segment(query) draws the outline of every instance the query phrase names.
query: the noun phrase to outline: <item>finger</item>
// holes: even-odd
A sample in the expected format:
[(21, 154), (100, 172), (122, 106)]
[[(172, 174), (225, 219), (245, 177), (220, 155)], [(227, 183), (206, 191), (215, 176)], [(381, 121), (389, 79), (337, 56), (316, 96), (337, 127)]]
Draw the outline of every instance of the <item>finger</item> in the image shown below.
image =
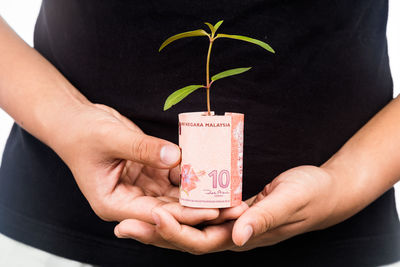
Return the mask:
[(145, 244), (149, 244), (164, 248), (179, 250), (182, 250), (169, 243), (160, 236), (155, 229), (155, 225), (141, 221), (133, 219), (128, 219), (119, 223), (114, 229), (114, 234), (119, 238), (131, 238)]
[(126, 127), (121, 127), (121, 128), (110, 133), (108, 128), (103, 136), (108, 139), (104, 141), (112, 156), (119, 158), (130, 160), (149, 166), (156, 168), (170, 169), (175, 166), (180, 162), (181, 154), (179, 147), (177, 145), (165, 140), (132, 130)]
[(235, 206), (235, 207), (220, 209), (220, 213), (218, 217), (216, 219), (206, 222), (206, 225), (219, 224), (220, 224), (226, 221), (231, 220), (237, 219), (240, 216), (249, 208), (247, 204), (244, 202), (242, 202), (241, 205)]
[(172, 184), (178, 186), (180, 182), (180, 165), (177, 166), (170, 170), (169, 177), (170, 180)]
[(151, 166), (161, 168), (170, 168), (176, 165), (180, 159), (180, 151), (178, 146), (168, 141), (147, 135), (136, 125), (131, 121), (112, 108), (102, 104), (93, 104), (98, 108), (110, 113), (115, 117), (122, 122), (123, 126), (116, 129), (105, 124), (105, 127), (98, 129), (102, 143), (106, 143), (116, 157), (123, 159), (131, 160)]
[(304, 232), (305, 225), (303, 220), (298, 222), (286, 224), (264, 233), (258, 236), (251, 239), (243, 246), (234, 247), (232, 250), (235, 251), (244, 251), (253, 249), (258, 247), (265, 246), (269, 246), (274, 245), (280, 242), (288, 239), (294, 236)]
[(250, 207), (255, 203), (255, 200), (257, 196), (254, 196), (250, 198), (246, 200), (245, 199), (246, 204)]
[(218, 225), (209, 226), (201, 230), (185, 225), (179, 224), (172, 215), (162, 208), (157, 208), (153, 210), (153, 216), (156, 223), (156, 230), (164, 240), (168, 241), (170, 244), (193, 254), (202, 254), (219, 251), (222, 251), (232, 247), (233, 245), (231, 238), (231, 233), (233, 224), (232, 222), (222, 225)]
[(242, 247), (252, 236), (256, 236), (282, 225), (288, 223), (289, 218), (292, 219), (294, 214), (298, 211), (300, 202), (294, 197), (289, 196), (289, 195), (278, 187), (277, 188), (245, 211), (236, 221), (233, 229), (232, 238), (235, 244)]
[(123, 196), (138, 194), (133, 191), (136, 190), (141, 190), (135, 187), (130, 187), (131, 191), (121, 191), (126, 189), (119, 188), (117, 194), (113, 194), (123, 199), (115, 198), (117, 199), (106, 199), (106, 206), (102, 209), (107, 211), (106, 214), (103, 214), (102, 218), (109, 221), (122, 221), (126, 219), (137, 219), (149, 223), (155, 224), (155, 223), (151, 214), (152, 209), (162, 206), (169, 212), (181, 223), (191, 225), (195, 225), (205, 221), (212, 220), (218, 217), (219, 213), (219, 209), (204, 209), (184, 207), (178, 202), (176, 198), (168, 198), (168, 200), (164, 197), (159, 198), (147, 196), (142, 196), (129, 199), (130, 198), (124, 199)]
[(183, 206), (178, 203), (174, 203), (170, 202), (163, 205), (162, 207), (167, 211), (180, 223), (190, 225), (196, 225), (208, 221), (216, 219), (219, 215), (219, 209), (203, 208), (195, 208), (187, 207)]

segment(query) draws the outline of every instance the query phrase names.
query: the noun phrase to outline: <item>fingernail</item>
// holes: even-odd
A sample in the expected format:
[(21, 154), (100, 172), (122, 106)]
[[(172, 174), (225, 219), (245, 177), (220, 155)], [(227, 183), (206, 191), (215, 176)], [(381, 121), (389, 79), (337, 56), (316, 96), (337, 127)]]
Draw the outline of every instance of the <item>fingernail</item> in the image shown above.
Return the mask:
[(115, 227), (115, 228), (114, 232), (117, 237), (120, 238), (124, 238), (123, 234), (122, 236), (121, 234), (118, 227)]
[(244, 237), (243, 241), (241, 245), (242, 247), (246, 242), (247, 244), (247, 242), (253, 234), (253, 229), (250, 225), (246, 225), (244, 228)]
[(158, 214), (154, 212), (152, 212), (152, 215), (154, 222), (158, 228), (160, 225), (160, 218)]
[(178, 146), (170, 145), (165, 145), (161, 148), (160, 155), (161, 159), (164, 164), (170, 165), (176, 163), (180, 158), (180, 150), (176, 147)]

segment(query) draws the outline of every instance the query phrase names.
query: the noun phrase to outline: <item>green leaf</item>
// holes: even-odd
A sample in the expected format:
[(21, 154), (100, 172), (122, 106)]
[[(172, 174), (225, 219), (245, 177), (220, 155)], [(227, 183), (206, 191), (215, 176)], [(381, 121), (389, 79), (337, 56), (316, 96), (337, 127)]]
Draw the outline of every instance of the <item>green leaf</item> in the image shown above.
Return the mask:
[(211, 32), (211, 33), (215, 33), (215, 30), (213, 25), (207, 22), (203, 22), (210, 28)]
[(165, 102), (164, 107), (164, 111), (168, 109), (174, 105), (178, 103), (191, 93), (198, 89), (198, 88), (205, 87), (204, 85), (189, 85), (174, 92), (170, 95), (168, 97)]
[(211, 80), (214, 81), (227, 77), (235, 75), (240, 74), (247, 71), (251, 69), (251, 67), (247, 67), (249, 68), (237, 68), (224, 71), (217, 74), (213, 76), (212, 76)]
[(165, 46), (174, 41), (182, 38), (198, 36), (210, 36), (204, 30), (200, 29), (198, 30), (190, 31), (174, 35), (170, 37), (164, 41), (159, 49), (160, 52)]
[(214, 25), (214, 33), (215, 33), (223, 22), (223, 20), (222, 20), (218, 22)]
[(240, 40), (252, 43), (258, 45), (267, 50), (270, 52), (275, 53), (275, 52), (271, 46), (270, 46), (266, 43), (256, 39), (244, 36), (238, 35), (220, 34), (219, 34), (215, 37), (218, 38), (223, 37), (228, 38)]

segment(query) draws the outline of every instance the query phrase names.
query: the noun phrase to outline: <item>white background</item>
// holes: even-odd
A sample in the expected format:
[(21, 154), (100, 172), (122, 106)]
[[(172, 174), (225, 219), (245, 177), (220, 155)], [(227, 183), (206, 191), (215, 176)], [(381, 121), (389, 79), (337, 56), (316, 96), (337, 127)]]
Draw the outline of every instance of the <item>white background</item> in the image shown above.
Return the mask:
[[(33, 46), (33, 33), (34, 25), (40, 6), (41, 0), (0, 0), (0, 14), (8, 23), (29, 45)], [(396, 97), (400, 92), (400, 20), (400, 0), (390, 0), (390, 8), (387, 34), (389, 43), (389, 51), (391, 67), (394, 82), (395, 94)], [(0, 161), (3, 149), (13, 121), (5, 112), (0, 109)], [(400, 182), (396, 186), (396, 200), (398, 211), (400, 207)]]

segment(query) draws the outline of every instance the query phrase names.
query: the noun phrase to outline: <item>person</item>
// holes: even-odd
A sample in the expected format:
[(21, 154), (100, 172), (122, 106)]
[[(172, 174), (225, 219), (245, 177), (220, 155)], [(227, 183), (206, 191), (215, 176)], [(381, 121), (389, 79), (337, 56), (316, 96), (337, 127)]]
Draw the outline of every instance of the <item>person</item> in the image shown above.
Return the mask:
[[(0, 106), (15, 119), (4, 153), (0, 173), (0, 232), (7, 237), (58, 256), (89, 264), (108, 266), (182, 266), (223, 262), (236, 265), (265, 263), (271, 266), (371, 266), (393, 263), (400, 260), (400, 228), (395, 206), (393, 186), (400, 177), (399, 132), (400, 98), (393, 99), (393, 88), (388, 61), (386, 35), (388, 0), (368, 1), (258, 1), (144, 1), (44, 0), (36, 23), (33, 49), (20, 40), (2, 20), (0, 27)], [(199, 37), (186, 39), (157, 52), (163, 40), (174, 34), (198, 28), (206, 21), (213, 23), (224, 20), (218, 32), (251, 36), (269, 42), (277, 54), (269, 54), (252, 45), (227, 39), (215, 41), (211, 66), (211, 74), (233, 67), (253, 66), (252, 72), (220, 81), (211, 92), (211, 105), (216, 114), (229, 111), (245, 113), (243, 181), (243, 204), (229, 209), (195, 209), (181, 206), (177, 200), (180, 153), (177, 144), (177, 113), (205, 109), (205, 92), (198, 90), (166, 113), (162, 109), (164, 100), (173, 90), (203, 79), (207, 48), (205, 39)]]

